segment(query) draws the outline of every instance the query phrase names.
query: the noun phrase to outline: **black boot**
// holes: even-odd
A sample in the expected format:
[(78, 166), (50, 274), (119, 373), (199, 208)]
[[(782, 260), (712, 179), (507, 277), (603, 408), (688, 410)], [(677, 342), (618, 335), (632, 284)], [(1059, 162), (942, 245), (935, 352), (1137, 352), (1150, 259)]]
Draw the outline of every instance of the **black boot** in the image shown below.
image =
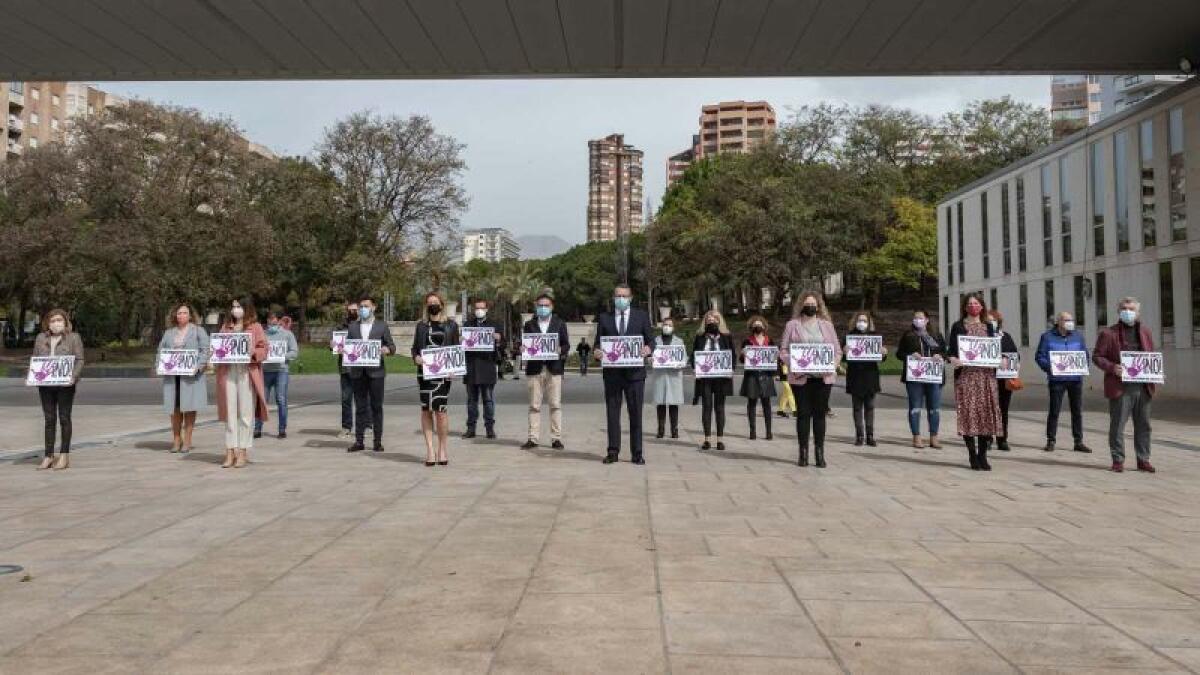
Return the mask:
[(970, 467), (973, 470), (979, 470), (978, 458), (977, 457), (975, 436), (964, 436), (964, 441), (966, 445), (967, 449)]
[(664, 423), (660, 420), (657, 429), (656, 438), (660, 439), (664, 438), (665, 434), (665, 427)]
[(991, 467), (987, 460), (987, 452), (992, 438), (988, 436), (980, 436), (978, 444), (978, 453), (977, 460), (980, 470), (987, 471), (991, 471)]
[(770, 414), (764, 415), (765, 437), (766, 440), (773, 440), (772, 426), (772, 422)]
[(862, 446), (864, 443), (864, 437), (861, 432), (857, 432), (856, 435), (854, 445), (857, 446)]
[(752, 417), (749, 423), (749, 439), (754, 441), (757, 437), (756, 428), (756, 423)]
[(656, 410), (657, 414), (657, 429), (656, 438), (660, 439), (664, 438), (665, 433), (666, 411), (665, 406), (659, 405)]
[(807, 467), (809, 462), (808, 461), (808, 448), (806, 444), (804, 444), (799, 446), (798, 466), (803, 467)]
[(826, 465), (823, 446), (817, 445), (815, 448), (815, 466), (819, 468), (825, 468)]
[(870, 447), (877, 447), (877, 442), (875, 441), (872, 428), (868, 427), (866, 434), (866, 445)]
[(1007, 452), (1011, 450), (1007, 441), (1007, 437), (1002, 436), (997, 438), (997, 450)]
[(802, 467), (808, 466), (808, 450), (810, 427), (806, 424), (797, 423), (797, 437), (799, 449), (799, 456), (798, 465)]

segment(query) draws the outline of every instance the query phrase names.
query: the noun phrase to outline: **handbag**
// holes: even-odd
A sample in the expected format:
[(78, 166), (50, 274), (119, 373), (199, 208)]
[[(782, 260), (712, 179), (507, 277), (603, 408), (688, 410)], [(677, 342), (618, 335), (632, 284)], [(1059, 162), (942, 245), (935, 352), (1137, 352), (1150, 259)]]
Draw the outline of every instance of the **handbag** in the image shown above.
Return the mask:
[(1022, 390), (1024, 388), (1024, 384), (1019, 377), (1005, 380), (1005, 386), (1006, 390), (1013, 392)]

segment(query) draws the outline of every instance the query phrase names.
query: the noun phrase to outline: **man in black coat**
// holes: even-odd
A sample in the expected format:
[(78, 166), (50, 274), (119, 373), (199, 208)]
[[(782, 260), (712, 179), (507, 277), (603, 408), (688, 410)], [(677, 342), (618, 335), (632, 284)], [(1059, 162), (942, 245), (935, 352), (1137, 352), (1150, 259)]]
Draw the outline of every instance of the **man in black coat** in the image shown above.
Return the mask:
[[(383, 422), (383, 400), (385, 387), (386, 369), (381, 357), (379, 366), (364, 367), (350, 366), (346, 368), (353, 387), (356, 409), (356, 441), (348, 448), (348, 452), (363, 451), (366, 425), (370, 421), (373, 427), (373, 450), (381, 453), (384, 449), (382, 444)], [(381, 340), (381, 356), (386, 357), (395, 353), (395, 346), (390, 329), (385, 321), (374, 316), (375, 305), (372, 299), (368, 297), (359, 301), (359, 319), (349, 325), (347, 339)]]
[[(483, 415), (486, 437), (490, 439), (495, 438), (495, 413), (494, 388), (497, 381), (497, 352), (494, 346), (488, 351), (466, 351), (467, 374), (464, 378), (467, 394), (467, 417), (464, 438), (472, 438), (476, 436), (476, 428), (479, 415), (479, 404), (481, 399), (483, 404)], [(463, 328), (491, 328), (494, 344), (500, 344), (503, 336), (500, 325), (487, 317), (489, 302), (484, 299), (477, 299), (473, 304), (473, 315), (464, 319)]]
[[(604, 463), (615, 463), (619, 455), (621, 436), (620, 408), (623, 398), (628, 411), (631, 455), (634, 464), (644, 464), (642, 441), (642, 410), (646, 370), (644, 360), (641, 365), (634, 367), (602, 367), (606, 403), (608, 446)], [(614, 289), (614, 312), (603, 314), (598, 318), (594, 352), (599, 360), (605, 356), (600, 348), (602, 336), (640, 336), (642, 340), (642, 358), (649, 356), (653, 337), (652, 325), (648, 313), (632, 307), (632, 291), (628, 285), (620, 284)]]
[[(353, 438), (355, 429), (354, 418), (354, 399), (353, 384), (349, 376), (349, 369), (344, 365), (342, 355), (338, 353), (338, 363), (340, 379), (341, 409), (341, 429), (340, 438), (348, 439)], [(358, 304), (355, 300), (346, 303), (346, 312), (344, 320), (337, 328), (341, 331), (348, 331), (349, 326), (359, 319)], [(366, 428), (372, 428), (369, 413), (366, 422)]]
[[(550, 407), (550, 423), (551, 447), (562, 450), (561, 389), (566, 360), (571, 346), (566, 324), (562, 319), (553, 313), (553, 299), (544, 292), (535, 301), (535, 316), (523, 325), (523, 333), (557, 334), (558, 340), (558, 360), (524, 360), (530, 399), (528, 425), (528, 441), (521, 446), (526, 449), (537, 447), (540, 437), (541, 408), (544, 401)], [(518, 341), (518, 355), (521, 348)]]

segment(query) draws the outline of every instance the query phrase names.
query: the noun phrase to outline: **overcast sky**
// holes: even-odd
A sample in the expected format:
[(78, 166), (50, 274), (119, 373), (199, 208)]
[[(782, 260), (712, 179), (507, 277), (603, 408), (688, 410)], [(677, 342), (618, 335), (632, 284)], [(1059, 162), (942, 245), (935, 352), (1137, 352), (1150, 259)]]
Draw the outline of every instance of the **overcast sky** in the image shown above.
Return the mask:
[(589, 79), (413, 81), (310, 81), (105, 83), (98, 86), (119, 94), (191, 107), (232, 118), (248, 137), (282, 154), (309, 154), (324, 130), (339, 118), (364, 108), (385, 114), (422, 114), (430, 117), (436, 129), (463, 142), (468, 170), (463, 180), (472, 202), (461, 223), (465, 227), (503, 226), (516, 234), (554, 234), (574, 244), (586, 238), (587, 140), (618, 132), (645, 153), (645, 193), (657, 207), (665, 186), (665, 158), (688, 147), (703, 104), (727, 100), (766, 100), (775, 107), (780, 122), (788, 117), (789, 108), (826, 101), (859, 105), (883, 103), (937, 115), (977, 99), (1009, 96), (1041, 106), (1049, 106), (1050, 77), (998, 77), (695, 79)]

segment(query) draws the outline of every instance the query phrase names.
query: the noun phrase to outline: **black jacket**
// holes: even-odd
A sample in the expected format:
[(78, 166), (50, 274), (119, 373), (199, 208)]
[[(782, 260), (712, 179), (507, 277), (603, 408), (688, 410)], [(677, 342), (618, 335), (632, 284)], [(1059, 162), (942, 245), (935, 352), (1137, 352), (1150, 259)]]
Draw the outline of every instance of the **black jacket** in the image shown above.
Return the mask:
[[(842, 359), (846, 364), (846, 391), (853, 396), (862, 397), (877, 393), (881, 390), (879, 368), (879, 362), (871, 361), (851, 361), (847, 359), (844, 349)], [(870, 335), (870, 332), (853, 329), (846, 335)], [(886, 360), (887, 356), (885, 351), (882, 359)]]
[[(733, 377), (721, 377), (719, 378), (695, 378), (694, 383), (694, 397), (705, 391), (711, 391), (715, 393), (722, 393), (728, 396), (733, 396)], [(694, 370), (695, 364), (695, 352), (705, 350), (707, 345), (707, 335), (701, 331), (694, 336), (692, 346), (692, 352), (689, 357), (689, 364)], [(736, 358), (737, 354), (734, 350), (731, 336), (727, 334), (720, 334), (718, 338), (718, 350), (727, 350), (733, 352)]]
[[(925, 357), (937, 355), (946, 356), (946, 342), (941, 334), (930, 331), (929, 334), (937, 344), (932, 349), (926, 346), (914, 329), (910, 329), (904, 333), (899, 342), (895, 356), (902, 364), (906, 364), (909, 354), (915, 354)], [(905, 367), (901, 375), (901, 381), (906, 382), (907, 369)]]
[[(642, 310), (634, 308), (629, 308), (626, 329), (623, 335), (629, 336), (641, 336), (643, 340), (643, 345), (648, 347), (652, 346), (654, 337), (653, 330), (648, 314)], [(608, 312), (598, 316), (596, 334), (593, 346), (598, 347), (600, 343), (600, 338), (605, 337), (622, 335), (618, 330), (615, 313)], [(644, 380), (646, 376), (646, 369), (643, 360), (643, 366), (639, 367), (611, 368), (603, 368), (603, 374), (606, 379), (621, 378), (628, 380)]]
[[(428, 344), (427, 345), (430, 325), (428, 319), (422, 319), (417, 324), (411, 349), (411, 354), (414, 359), (420, 355), (422, 349), (433, 346)], [(446, 336), (445, 340), (443, 344), (435, 346), (451, 346), (459, 343), (459, 333), (457, 323), (451, 319), (444, 320)], [(418, 368), (418, 375), (419, 377), (422, 369)]]
[[(948, 357), (958, 357), (958, 337), (966, 334), (963, 318), (952, 324), (946, 348), (946, 353)], [(987, 337), (996, 337), (996, 333), (991, 326), (984, 322), (983, 325), (987, 328)], [(955, 368), (954, 373), (956, 380), (962, 374), (962, 368)], [(993, 376), (996, 370), (992, 370)]]
[[(383, 358), (396, 353), (396, 348), (388, 324), (381, 319), (375, 318), (371, 326), (369, 335), (361, 335), (361, 324), (358, 320), (350, 324), (347, 328), (347, 339), (377, 339), (381, 341), (381, 345), (386, 348), (388, 353), (383, 355)], [(381, 365), (376, 367), (363, 367), (345, 368), (350, 378), (355, 379), (366, 377), (372, 379), (382, 378), (386, 376), (386, 369), (381, 358)]]
[[(464, 378), (464, 383), (468, 385), (488, 385), (497, 383), (497, 353), (495, 349), (489, 352), (479, 352), (469, 351), (465, 352), (467, 369), (467, 374)], [(501, 340), (497, 340), (497, 344), (501, 343), (503, 337), (500, 325), (486, 318), (482, 320), (471, 318), (464, 323), (464, 327), (490, 327), (494, 333), (502, 334)]]
[[(525, 361), (525, 375), (537, 375), (545, 368), (549, 368), (552, 375), (563, 375), (566, 359), (572, 348), (565, 321), (556, 315), (551, 315), (547, 333), (557, 333), (559, 337), (559, 344), (560, 358), (555, 361)], [(522, 333), (540, 333), (541, 331), (537, 318), (535, 317), (524, 323)], [(518, 354), (520, 354), (520, 343), (518, 343)]]

